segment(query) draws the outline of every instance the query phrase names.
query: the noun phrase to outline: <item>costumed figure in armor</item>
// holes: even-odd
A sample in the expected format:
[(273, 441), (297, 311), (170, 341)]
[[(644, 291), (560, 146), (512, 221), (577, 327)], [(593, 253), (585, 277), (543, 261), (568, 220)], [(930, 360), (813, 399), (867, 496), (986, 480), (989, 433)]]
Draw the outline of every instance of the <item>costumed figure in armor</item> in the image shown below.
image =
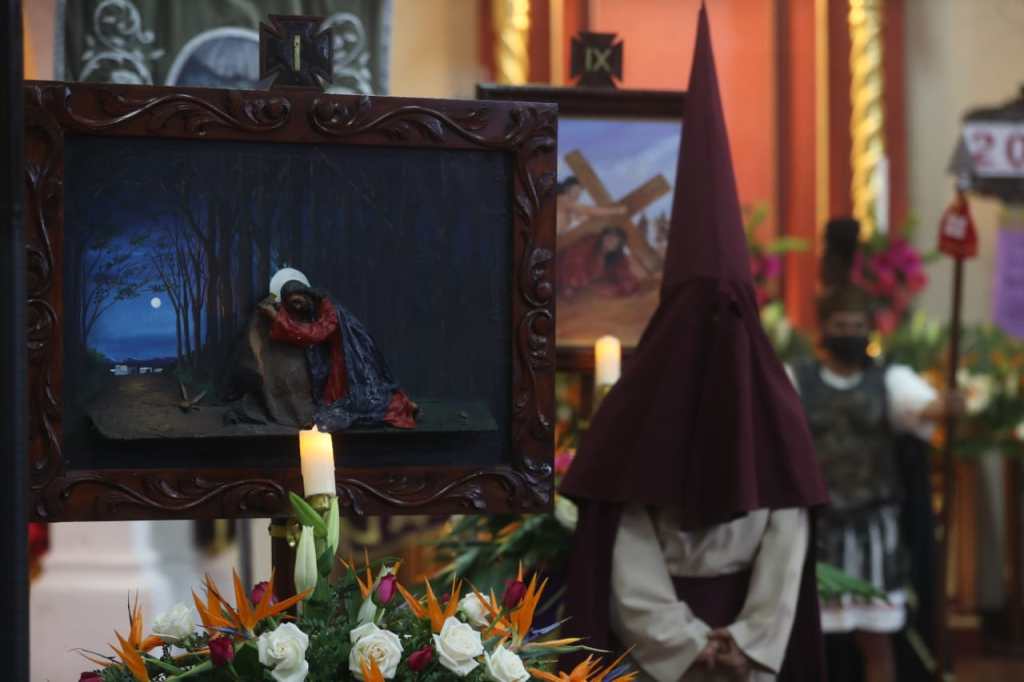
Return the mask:
[(259, 304), (257, 318), (250, 322), (246, 345), (251, 350), (243, 356), (243, 366), (251, 367), (249, 384), (257, 384), (232, 413), (234, 421), (261, 423), (270, 422), (307, 428), (312, 422), (323, 432), (337, 432), (356, 426), (388, 425), (406, 429), (414, 428), (418, 409), (396, 382), (386, 361), (367, 330), (355, 317), (326, 293), (310, 287), (307, 279), (301, 272), (288, 268), (277, 273), (271, 283), (271, 295)]
[[(850, 272), (858, 242), (859, 224), (853, 219), (835, 219), (828, 224), (822, 279), (825, 288), (818, 301), (821, 356), (787, 368), (803, 402), (816, 449), (829, 489), (830, 507), (817, 518), (817, 558), (886, 592), (887, 600), (864, 601), (847, 598), (822, 605), (822, 626), (826, 634), (853, 633), (865, 665), (865, 678), (870, 682), (895, 680), (895, 660), (890, 634), (901, 631), (907, 623), (907, 589), (910, 584), (909, 538), (901, 518), (909, 482), (899, 455), (898, 441), (906, 435), (929, 440), (936, 420), (944, 418), (949, 410), (959, 410), (962, 401), (956, 393), (940, 394), (909, 367), (895, 364), (881, 366), (868, 357), (871, 311), (870, 296), (850, 282)], [(828, 637), (832, 681), (849, 679), (850, 662), (842, 653), (841, 637)], [(931, 623), (922, 623), (927, 632)]]
[(672, 216), (659, 304), (622, 378), (602, 401), (560, 490), (579, 505), (579, 520), (568, 564), (566, 608), (572, 627), (587, 636), (588, 645), (605, 650), (628, 646), (642, 679), (675, 682), (744, 681), (824, 682), (826, 678), (814, 560), (814, 518), (828, 498), (800, 401), (761, 326), (714, 65), (706, 11), (701, 9), (687, 100)]

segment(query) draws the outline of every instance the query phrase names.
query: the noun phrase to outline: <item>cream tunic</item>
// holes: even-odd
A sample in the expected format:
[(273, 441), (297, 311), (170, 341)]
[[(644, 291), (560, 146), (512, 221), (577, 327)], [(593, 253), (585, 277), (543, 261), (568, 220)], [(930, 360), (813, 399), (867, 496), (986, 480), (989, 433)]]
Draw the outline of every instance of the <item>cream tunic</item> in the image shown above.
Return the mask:
[(695, 532), (682, 532), (672, 510), (661, 510), (653, 516), (642, 506), (629, 506), (623, 512), (613, 550), (611, 588), (611, 627), (624, 646), (633, 646), (633, 662), (651, 679), (661, 682), (708, 682), (737, 679), (702, 667), (689, 669), (708, 642), (709, 626), (696, 617), (685, 603), (676, 598), (672, 577), (707, 577), (734, 573), (752, 567), (751, 582), (745, 604), (736, 622), (728, 628), (738, 646), (759, 666), (744, 682), (772, 682), (781, 667), (793, 622), (809, 537), (808, 516), (805, 509), (757, 510), (728, 523)]

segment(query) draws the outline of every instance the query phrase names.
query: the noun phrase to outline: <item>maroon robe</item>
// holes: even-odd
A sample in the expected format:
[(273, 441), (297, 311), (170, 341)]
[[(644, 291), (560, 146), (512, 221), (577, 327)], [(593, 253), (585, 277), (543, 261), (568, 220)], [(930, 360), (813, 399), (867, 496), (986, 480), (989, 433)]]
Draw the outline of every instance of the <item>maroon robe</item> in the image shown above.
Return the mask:
[[(755, 509), (809, 508), (813, 514), (828, 498), (799, 399), (762, 328), (733, 173), (705, 11), (702, 6), (686, 104), (671, 227), (659, 305), (623, 375), (601, 405), (562, 484), (562, 492), (579, 503), (579, 520), (568, 568), (567, 610), (573, 631), (584, 633), (592, 647), (608, 648), (613, 644), (609, 624), (611, 558), (622, 507), (627, 504), (680, 509), (684, 531), (719, 525)], [(811, 535), (791, 636), (779, 680), (790, 682), (824, 682), (825, 674)], [(679, 585), (680, 595), (703, 621), (720, 623), (734, 616), (721, 609), (743, 603), (747, 588), (742, 576), (689, 580)], [(717, 592), (715, 599), (704, 599), (705, 591)]]

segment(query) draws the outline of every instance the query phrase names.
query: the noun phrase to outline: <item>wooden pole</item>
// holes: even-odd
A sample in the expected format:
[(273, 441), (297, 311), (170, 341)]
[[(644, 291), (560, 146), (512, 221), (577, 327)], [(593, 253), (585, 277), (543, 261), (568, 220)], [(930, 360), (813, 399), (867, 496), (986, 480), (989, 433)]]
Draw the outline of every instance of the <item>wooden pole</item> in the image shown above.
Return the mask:
[[(942, 533), (939, 552), (935, 621), (937, 655), (936, 678), (939, 682), (952, 679), (954, 662), (952, 641), (948, 623), (947, 584), (950, 538), (955, 489), (954, 482), (954, 444), (956, 436), (957, 415), (950, 410), (945, 420), (945, 441), (942, 456), (942, 467), (943, 489), (941, 519)], [(946, 386), (951, 390), (956, 390), (960, 356), (963, 279), (963, 258), (954, 258), (952, 321), (951, 326), (949, 368)]]
[(27, 389), (26, 286), (25, 263), (23, 138), (24, 134), (22, 73), (23, 37), (20, 0), (5, 0), (0, 21), (0, 35), (5, 36), (4, 78), (0, 89), (2, 93), (0, 145), (3, 149), (0, 232), (0, 382), (0, 460), (3, 464), (2, 497), (5, 509), (0, 519), (0, 601), (4, 608), (6, 622), (0, 640), (0, 656), (7, 679), (29, 681), (28, 602), (28, 568), (27, 533), (29, 480), (27, 459), (28, 427), (26, 400)]
[(275, 596), (282, 600), (295, 595), (294, 573), (295, 557), (295, 548), (289, 538), (290, 526), (292, 519), (288, 517), (276, 517), (271, 520), (269, 530), (271, 545), (271, 558), (275, 579)]

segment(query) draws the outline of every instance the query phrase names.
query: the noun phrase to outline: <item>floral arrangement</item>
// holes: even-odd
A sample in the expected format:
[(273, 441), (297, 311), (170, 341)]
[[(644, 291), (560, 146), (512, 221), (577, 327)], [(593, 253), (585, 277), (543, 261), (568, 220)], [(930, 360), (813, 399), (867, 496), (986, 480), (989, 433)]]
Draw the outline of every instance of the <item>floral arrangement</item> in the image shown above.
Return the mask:
[(760, 315), (763, 328), (780, 360), (787, 363), (810, 356), (814, 353), (812, 342), (808, 336), (799, 330), (794, 328), (786, 315), (783, 303), (779, 301), (772, 301), (762, 307)]
[[(330, 509), (323, 516), (294, 494), (291, 502), (302, 527), (297, 549), (296, 582), (300, 594), (277, 602), (272, 579), (246, 591), (235, 573), (233, 604), (207, 576), (202, 597), (192, 594), (200, 622), (195, 624), (191, 607), (181, 603), (155, 620), (150, 634), (144, 637), (143, 617), (137, 601), (130, 606), (128, 637), (115, 632), (114, 656), (83, 652), (99, 669), (83, 673), (80, 679), (96, 682), (175, 682), (179, 680), (230, 680), (288, 682), (386, 681), (421, 682), (525, 682), (533, 678), (556, 682), (630, 682), (636, 675), (620, 665), (622, 657), (607, 665), (592, 655), (569, 674), (552, 673), (558, 655), (586, 649), (576, 637), (551, 638), (553, 627), (534, 628), (534, 617), (547, 583), (535, 574), (527, 580), (521, 567), (498, 598), (493, 590), (484, 593), (455, 578), (448, 592), (439, 598), (428, 581), (421, 596), (415, 595), (397, 580), (397, 563), (383, 563), (358, 570), (353, 560), (341, 561), (342, 576), (331, 582), (337, 544), (337, 501), (332, 497)], [(297, 616), (288, 614), (296, 606)]]
[[(510, 564), (542, 566), (545, 571), (558, 575), (564, 565), (578, 518), (578, 509), (572, 501), (556, 492), (553, 513), (502, 517), (455, 517), (439, 543), (440, 548), (453, 558), (440, 574), (474, 575), (476, 580), (496, 584), (506, 578)], [(817, 567), (818, 592), (825, 599), (833, 599), (846, 595), (861, 598), (885, 597), (870, 584), (847, 575), (835, 567), (820, 563)], [(576, 453), (574, 449), (564, 449), (557, 452), (555, 458), (556, 486), (568, 469)], [(550, 613), (550, 621), (557, 623), (557, 603), (541, 609)], [(560, 591), (553, 601), (562, 596)]]
[(759, 231), (768, 214), (768, 209), (762, 205), (752, 207), (744, 207), (744, 225), (750, 257), (750, 265), (759, 304), (763, 306), (778, 300), (780, 298), (777, 282), (783, 271), (783, 258), (787, 253), (807, 251), (808, 245), (806, 240), (790, 237), (781, 237), (766, 241), (760, 238)]
[(965, 393), (967, 413), (957, 434), (957, 453), (967, 455), (986, 454), (996, 452), (1005, 455), (1024, 455), (1024, 346), (994, 326), (983, 325), (965, 329), (963, 333), (964, 354), (958, 376), (958, 384)]
[(874, 316), (875, 326), (883, 337), (893, 333), (908, 316), (914, 297), (924, 289), (929, 280), (924, 268), (925, 264), (934, 258), (935, 254), (922, 255), (908, 240), (913, 226), (909, 226), (895, 234), (876, 233), (855, 252), (851, 273), (851, 282), (868, 292), (877, 301)]

